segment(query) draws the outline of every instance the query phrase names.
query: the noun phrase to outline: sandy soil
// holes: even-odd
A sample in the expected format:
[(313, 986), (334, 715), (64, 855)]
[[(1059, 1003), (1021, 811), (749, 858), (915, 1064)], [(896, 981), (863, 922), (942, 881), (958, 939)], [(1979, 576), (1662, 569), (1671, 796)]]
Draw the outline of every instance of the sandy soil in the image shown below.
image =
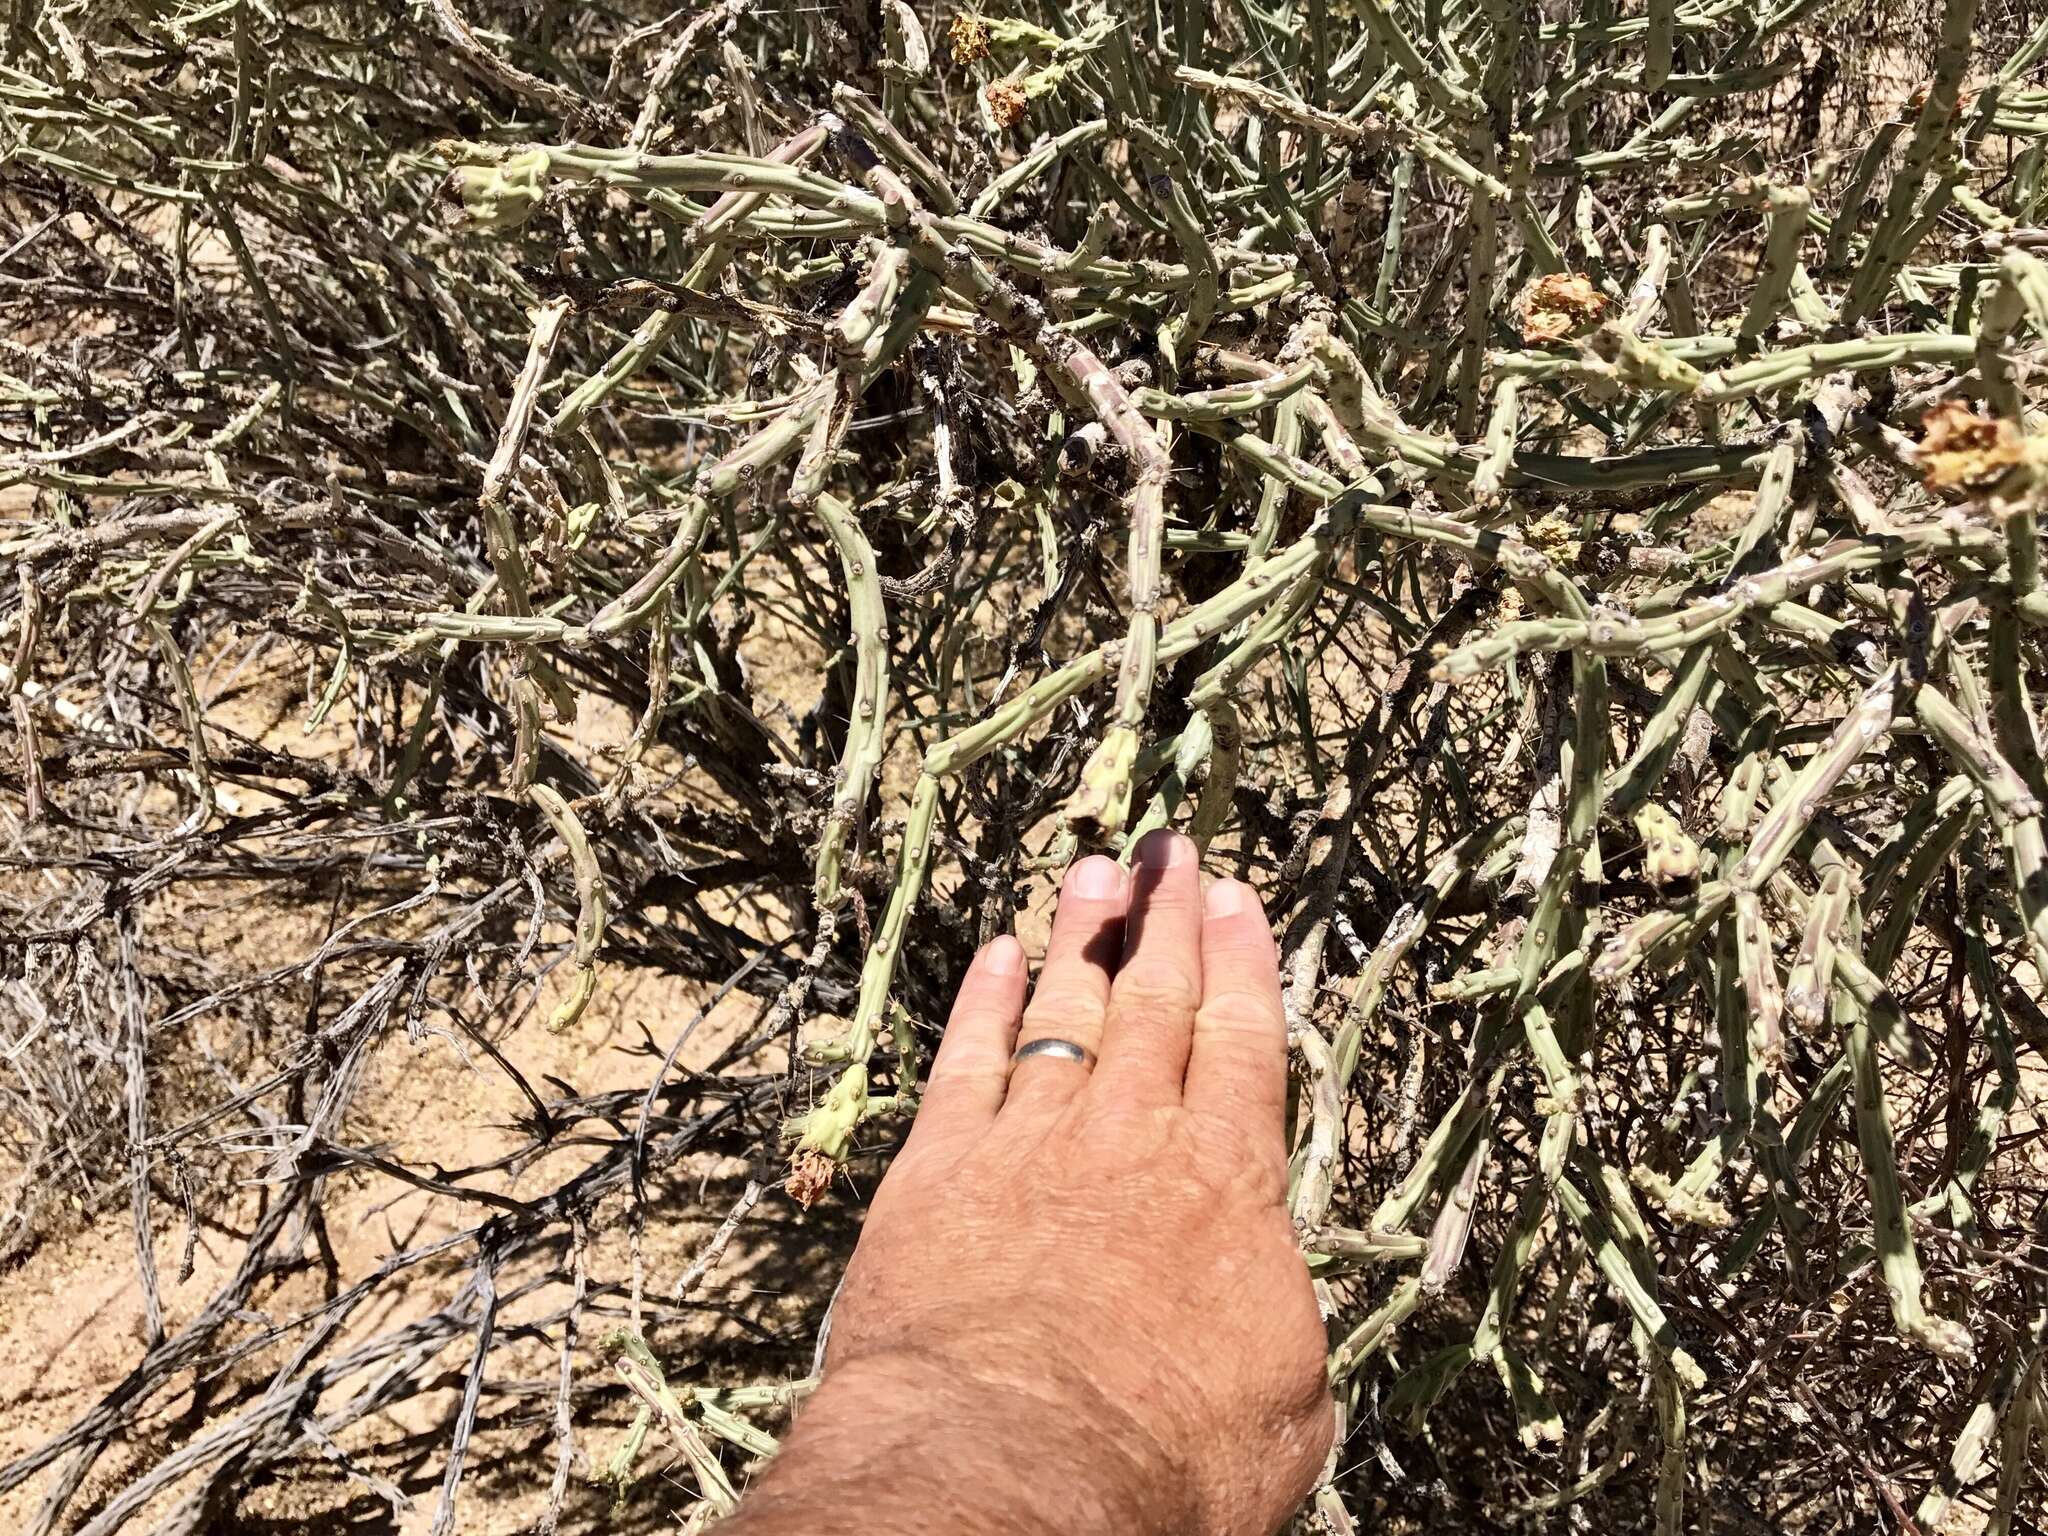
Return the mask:
[[(747, 1340), (750, 1362), (786, 1365), (785, 1380), (805, 1374), (819, 1317), (853, 1233), (854, 1201), (841, 1197), (806, 1215), (772, 1189), (687, 1306), (669, 1305), (668, 1292), (758, 1170), (731, 1157), (689, 1158), (650, 1179), (647, 1221), (636, 1245), (627, 1195), (610, 1196), (594, 1214), (583, 1264), (592, 1293), (576, 1347), (574, 1456), (561, 1530), (665, 1528), (697, 1494), (657, 1436), (638, 1460), (639, 1481), (621, 1508), (593, 1480), (630, 1419), (630, 1403), (598, 1348), (604, 1331), (633, 1319), (636, 1274), (644, 1296), (638, 1321), (676, 1378), (731, 1384), (750, 1379), (722, 1355)], [(0, 1463), (39, 1445), (89, 1411), (145, 1355), (148, 1339), (134, 1232), (125, 1199), (41, 1213), (39, 1234), (0, 1285)], [(196, 1529), (427, 1532), (433, 1520), (454, 1408), (474, 1339), (460, 1333), (421, 1372), (434, 1387), (337, 1434), (326, 1460), (306, 1453)], [(477, 1170), (526, 1146), (528, 1102), (503, 1069), (435, 1014), (416, 1042), (394, 1024), (372, 1052), (340, 1139), (418, 1171)], [(557, 1313), (573, 1294), (567, 1267), (527, 1260), (498, 1276), (504, 1308), (455, 1527), (475, 1534), (532, 1530), (545, 1511), (556, 1460)], [(676, 1033), (707, 1000), (703, 987), (678, 977), (608, 964), (596, 999), (574, 1027), (558, 1037), (545, 1027), (559, 990), (551, 978), (514, 996), (502, 1016), (518, 1020), (493, 1043), (545, 1095), (639, 1091)], [(487, 1211), (359, 1170), (328, 1174), (322, 1228), (302, 1234), (308, 1267), (255, 1293), (260, 1314), (235, 1319), (219, 1336), (222, 1345), (247, 1343), (372, 1275), (393, 1255), (474, 1225)], [(189, 1230), (159, 1171), (151, 1234), (170, 1336), (203, 1309), (237, 1262), (276, 1146), (247, 1119), (230, 1116), (198, 1140), (211, 1151), (193, 1194), (199, 1217), (189, 1276), (179, 1277)], [(183, 951), (209, 971), (245, 975), (313, 954), (341, 913), (321, 903), (251, 910), (248, 889), (200, 884), (148, 905), (152, 954)], [(251, 1404), (290, 1357), (295, 1334), (213, 1367), (204, 1396), (161, 1397), (96, 1463), (74, 1511), (85, 1515), (171, 1449), (210, 1433)], [(280, 650), (262, 657), (257, 682), (209, 714), (214, 723), (315, 756), (345, 756), (354, 737), (344, 706), (313, 735), (301, 734), (304, 679)], [(468, 1245), (391, 1280), (351, 1315), (329, 1355), (446, 1306), (470, 1270)], [(462, 1175), (466, 1186), (522, 1194), (550, 1188), (594, 1157), (601, 1124), (568, 1134), (557, 1149), (512, 1167)], [(153, 1090), (228, 1047), (239, 1026), (230, 1010), (200, 1014), (151, 1044)], [(709, 1065), (753, 1012), (737, 997), (711, 1010), (676, 1060), (678, 1074)], [(0, 1496), (0, 1530), (31, 1528), (48, 1470)], [(130, 1529), (146, 1530), (198, 1484), (189, 1478), (147, 1505)], [(570, 731), (614, 741), (629, 723), (589, 709)], [(195, 667), (205, 693), (236, 671), (225, 655)], [(321, 1400), (326, 1407), (371, 1380), (366, 1371)], [(786, 1065), (778, 1046), (753, 1059), (758, 1072)], [(728, 1474), (742, 1481), (746, 1458), (727, 1450)], [(239, 790), (244, 811), (260, 808), (261, 796)], [(541, 942), (559, 946), (568, 934), (550, 926)]]

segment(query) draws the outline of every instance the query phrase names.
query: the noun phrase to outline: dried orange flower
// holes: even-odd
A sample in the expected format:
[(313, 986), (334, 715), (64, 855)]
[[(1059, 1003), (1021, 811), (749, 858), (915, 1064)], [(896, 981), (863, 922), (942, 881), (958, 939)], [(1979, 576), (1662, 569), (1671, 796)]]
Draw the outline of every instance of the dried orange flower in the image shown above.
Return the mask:
[(1524, 288), (1518, 300), (1523, 339), (1528, 345), (1561, 341), (1598, 322), (1608, 302), (1584, 273), (1564, 273), (1541, 276)]
[(1994, 488), (2027, 458), (2023, 438), (2009, 421), (1981, 416), (1959, 401), (1944, 401), (1924, 415), (1920, 459), (1925, 483), (1930, 490), (1983, 492)]
[[(1905, 104), (1905, 111), (1914, 117), (1924, 111), (1929, 99), (1927, 88), (1923, 86), (1911, 92)], [(1949, 114), (1951, 122), (1974, 104), (1976, 93), (1971, 91), (1959, 91), (1957, 99)]]
[(794, 1155), (784, 1186), (789, 1195), (803, 1208), (808, 1209), (820, 1199), (830, 1187), (837, 1166), (832, 1158), (817, 1150), (804, 1148)]
[(955, 14), (949, 24), (948, 37), (953, 60), (963, 64), (976, 62), (989, 54), (990, 32), (986, 19), (974, 13), (962, 11)]
[(1022, 120), (1028, 108), (1028, 97), (1022, 88), (1012, 81), (999, 80), (986, 87), (985, 95), (992, 116), (999, 127), (1007, 129)]

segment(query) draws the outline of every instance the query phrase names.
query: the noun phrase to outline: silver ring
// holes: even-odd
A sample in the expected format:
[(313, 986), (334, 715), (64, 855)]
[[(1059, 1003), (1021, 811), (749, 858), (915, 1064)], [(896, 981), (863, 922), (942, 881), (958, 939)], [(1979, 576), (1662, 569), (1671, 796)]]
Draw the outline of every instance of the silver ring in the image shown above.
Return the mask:
[(1093, 1053), (1076, 1043), (1061, 1038), (1043, 1037), (1020, 1046), (1013, 1054), (1013, 1066), (1029, 1057), (1040, 1056), (1051, 1056), (1081, 1064), (1085, 1067), (1092, 1067), (1094, 1060)]

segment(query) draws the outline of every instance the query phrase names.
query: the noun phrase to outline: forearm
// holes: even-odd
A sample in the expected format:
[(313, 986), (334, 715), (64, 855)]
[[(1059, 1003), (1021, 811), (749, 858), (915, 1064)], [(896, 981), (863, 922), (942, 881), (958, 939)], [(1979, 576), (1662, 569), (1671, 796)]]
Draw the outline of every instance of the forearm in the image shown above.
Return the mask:
[(822, 1385), (802, 1411), (775, 1461), (720, 1530), (733, 1536), (804, 1536), (854, 1525), (873, 1536), (921, 1536), (972, 1531), (981, 1536), (1083, 1536), (1090, 1532), (1165, 1536), (1194, 1528), (1187, 1481), (1171, 1471), (1164, 1453), (1084, 1391), (1043, 1397), (1024, 1387), (945, 1379), (918, 1360), (854, 1361)]

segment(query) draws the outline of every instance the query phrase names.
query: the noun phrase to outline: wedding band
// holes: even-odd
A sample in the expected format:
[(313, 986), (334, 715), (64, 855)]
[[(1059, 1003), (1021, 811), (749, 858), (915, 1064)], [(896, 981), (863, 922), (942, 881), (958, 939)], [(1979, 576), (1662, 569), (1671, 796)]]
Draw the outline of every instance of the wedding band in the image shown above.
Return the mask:
[(1013, 1065), (1033, 1056), (1051, 1056), (1081, 1064), (1085, 1067), (1092, 1066), (1094, 1059), (1093, 1054), (1078, 1044), (1064, 1039), (1045, 1037), (1029, 1042), (1019, 1047), (1013, 1054)]

